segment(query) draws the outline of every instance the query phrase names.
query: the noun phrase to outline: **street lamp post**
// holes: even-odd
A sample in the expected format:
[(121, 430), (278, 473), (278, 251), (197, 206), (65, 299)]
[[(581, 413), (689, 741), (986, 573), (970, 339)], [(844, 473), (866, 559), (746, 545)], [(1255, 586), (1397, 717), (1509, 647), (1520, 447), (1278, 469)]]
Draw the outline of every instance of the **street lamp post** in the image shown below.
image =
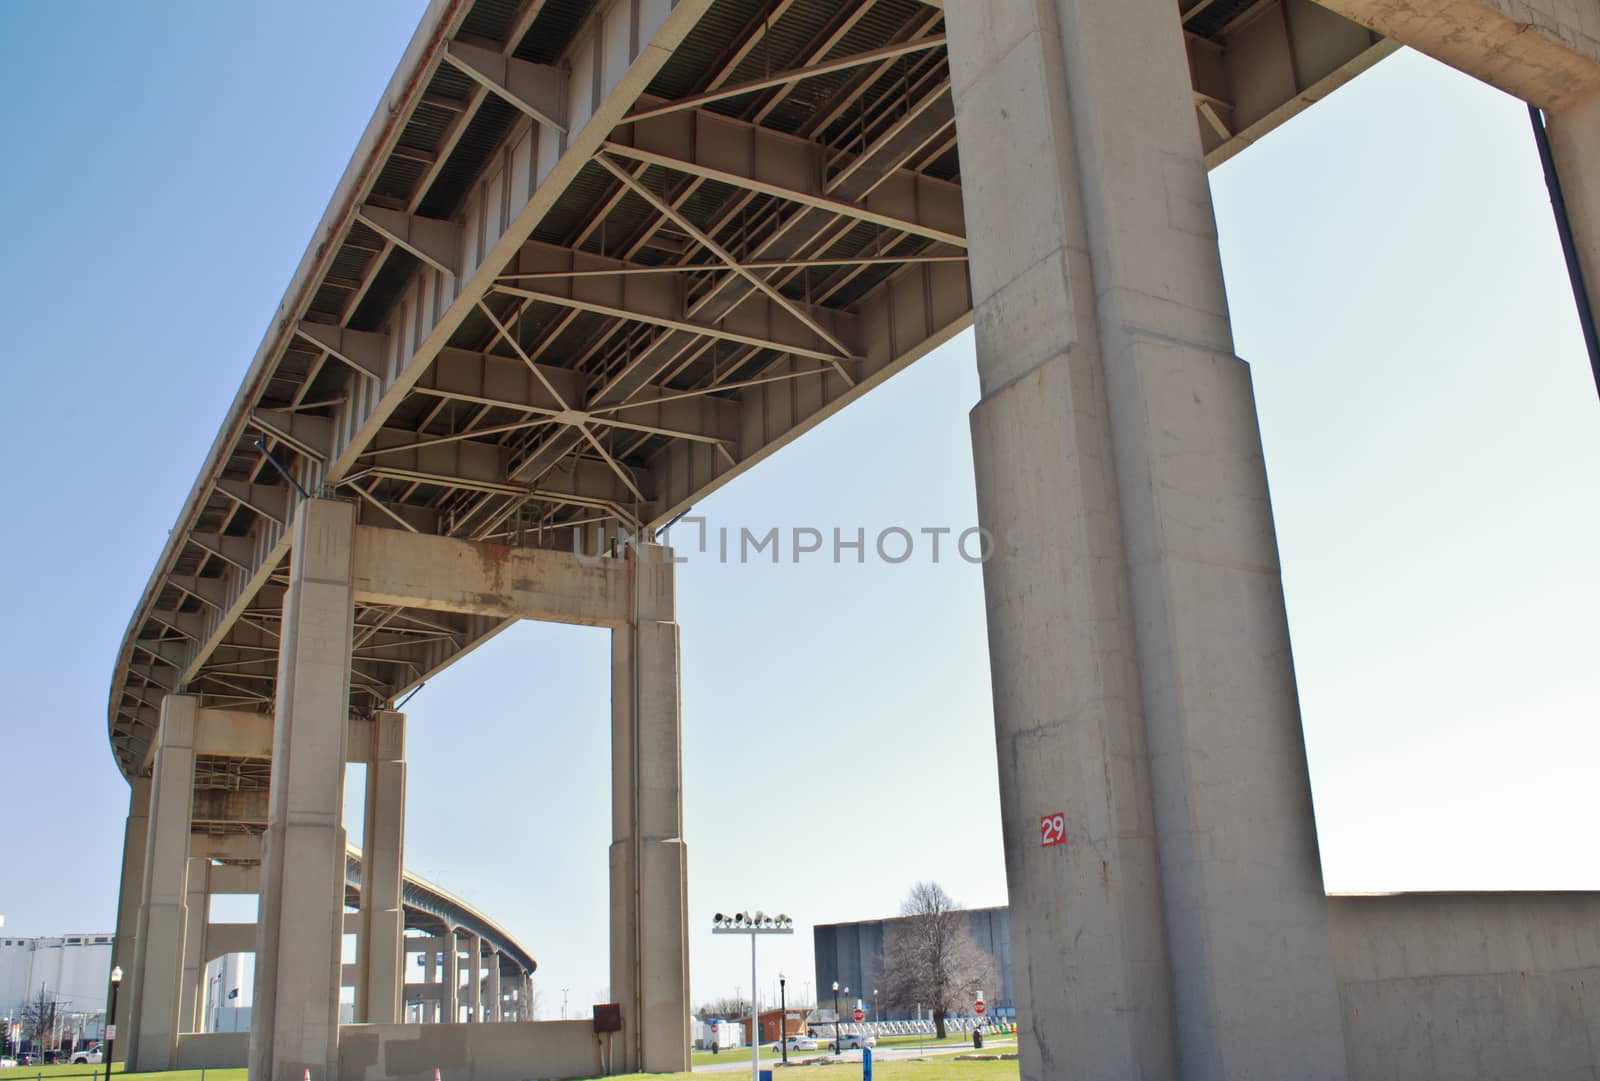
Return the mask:
[(786, 982), (784, 974), (780, 971), (779, 978), (780, 1000), (780, 1035), (782, 1059), (784, 1065), (788, 1066), (787, 1045)]
[[(839, 997), (841, 989), (838, 981), (833, 981), (832, 988), (834, 996), (835, 1028), (835, 1038), (833, 1048), (835, 1054), (841, 1053), (842, 1047), (840, 1035)], [(842, 989), (847, 998), (849, 993), (849, 987), (846, 986)]]
[(123, 977), (123, 971), (120, 966), (115, 966), (110, 973), (110, 989), (107, 1013), (108, 1021), (106, 1025), (106, 1045), (104, 1057), (106, 1072), (106, 1081), (110, 1081), (113, 1059), (113, 1048), (116, 1031), (115, 1019), (117, 994)]
[[(765, 934), (793, 934), (794, 921), (786, 915), (770, 916), (761, 911), (736, 913), (732, 916), (716, 913), (713, 920), (712, 934), (747, 934), (751, 936), (752, 989), (751, 1010), (751, 1081), (759, 1081), (759, 1048), (760, 1040), (757, 983), (756, 948), (757, 936)], [(779, 1038), (786, 1051), (786, 1038)]]

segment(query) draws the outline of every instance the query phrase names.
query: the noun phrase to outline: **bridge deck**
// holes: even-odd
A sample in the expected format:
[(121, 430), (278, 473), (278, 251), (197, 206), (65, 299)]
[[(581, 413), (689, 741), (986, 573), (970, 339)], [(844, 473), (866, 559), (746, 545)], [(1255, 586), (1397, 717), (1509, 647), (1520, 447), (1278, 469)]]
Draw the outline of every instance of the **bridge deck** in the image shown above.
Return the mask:
[[(570, 527), (657, 527), (955, 333), (971, 319), (954, 114), (941, 7), (916, 0), (619, 0), (437, 0), (428, 10), (314, 235), (133, 615), (113, 673), (108, 719), (114, 756), (130, 776), (144, 763), (163, 695), (182, 685), (214, 708), (272, 710), (290, 511), (299, 493), (325, 489), (356, 502), (364, 524), (521, 545), (569, 544)], [(1355, 24), (1262, 34), (1257, 3), (1188, 5), (1197, 122), (1211, 161), (1220, 161), (1387, 50), (1388, 44)], [(505, 625), (496, 618), (368, 604), (357, 608), (350, 709), (359, 716), (385, 706)], [(1230, 70), (1291, 46), (1303, 60), (1283, 84), (1248, 80), (1248, 93), (1230, 99)]]

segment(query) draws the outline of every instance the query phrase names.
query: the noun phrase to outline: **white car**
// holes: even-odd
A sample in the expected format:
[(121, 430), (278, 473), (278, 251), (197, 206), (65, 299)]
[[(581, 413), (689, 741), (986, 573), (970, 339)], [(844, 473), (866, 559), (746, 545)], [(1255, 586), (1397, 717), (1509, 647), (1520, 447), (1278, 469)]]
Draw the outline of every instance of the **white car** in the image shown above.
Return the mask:
[(876, 1036), (871, 1034), (846, 1033), (841, 1035), (835, 1043), (831, 1045), (831, 1050), (837, 1053), (842, 1050), (859, 1050), (866, 1047), (875, 1047), (877, 1043)]
[(0, 1069), (4, 1069), (15, 1068), (18, 1064), (15, 1058), (8, 1057), (0, 1057)]
[[(816, 1040), (808, 1036), (798, 1035), (789, 1035), (784, 1042), (790, 1052), (801, 1051), (814, 1051), (818, 1049), (818, 1044)], [(770, 1049), (774, 1054), (782, 1051), (783, 1045), (775, 1042)]]
[(103, 1052), (101, 1048), (97, 1047), (93, 1049), (74, 1053), (71, 1059), (71, 1064), (100, 1064), (103, 1060)]

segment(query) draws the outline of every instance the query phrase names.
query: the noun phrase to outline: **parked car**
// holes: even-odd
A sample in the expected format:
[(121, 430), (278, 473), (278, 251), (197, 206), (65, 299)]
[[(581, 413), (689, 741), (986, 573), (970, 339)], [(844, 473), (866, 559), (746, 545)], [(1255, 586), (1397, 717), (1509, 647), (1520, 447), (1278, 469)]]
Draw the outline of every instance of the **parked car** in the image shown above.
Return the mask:
[(837, 1041), (829, 1047), (835, 1054), (842, 1050), (858, 1050), (868, 1047), (875, 1047), (877, 1043), (876, 1036), (871, 1034), (848, 1033), (841, 1035)]
[(0, 1069), (15, 1068), (18, 1064), (17, 1059), (7, 1056), (0, 1056)]
[(86, 1050), (80, 1050), (74, 1053), (71, 1059), (71, 1064), (100, 1064), (103, 1060), (103, 1052), (100, 1047)]
[[(816, 1040), (808, 1036), (796, 1035), (789, 1035), (785, 1041), (788, 1046), (788, 1050), (792, 1052), (799, 1051), (814, 1051), (818, 1049), (818, 1044)], [(773, 1053), (779, 1053), (782, 1049), (782, 1044), (775, 1042), (770, 1049)]]

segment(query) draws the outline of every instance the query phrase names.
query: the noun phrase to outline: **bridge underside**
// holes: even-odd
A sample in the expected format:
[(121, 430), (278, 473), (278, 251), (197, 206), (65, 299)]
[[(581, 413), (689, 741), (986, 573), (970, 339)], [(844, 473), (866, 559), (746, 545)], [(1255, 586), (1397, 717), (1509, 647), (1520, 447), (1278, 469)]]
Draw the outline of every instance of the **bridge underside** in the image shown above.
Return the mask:
[[(400, 1023), (407, 986), (392, 964), (407, 925), (447, 940), (463, 925), (410, 914), (402, 887), (403, 695), (518, 618), (607, 626), (613, 643), (612, 975), (622, 1014), (616, 1068), (686, 1069), (688, 990), (676, 633), (671, 566), (645, 536), (974, 322), (983, 397), (972, 418), (982, 524), (1017, 543), (985, 567), (1014, 945), (1031, 959), (1020, 984), (1024, 1076), (1367, 1076), (1347, 1054), (1346, 985), (1323, 897), (1269, 505), (1247, 369), (1234, 355), (1205, 173), (1406, 42), (1546, 106), (1584, 258), (1600, 281), (1600, 119), (1594, 112), (1600, 9), (1545, 0), (1185, 0), (1175, 5), (1053, 0), (936, 4), (915, 0), (436, 0), (424, 18), (256, 356), (129, 627), (111, 687), (111, 748), (135, 787), (117, 947), (136, 974), (130, 1060), (161, 1062), (184, 1008), (167, 949), (184, 938), (185, 879), (260, 859), (253, 1077), (368, 1077), (389, 1044), (377, 1027), (352, 1044), (337, 1029), (346, 877), (341, 809), (344, 761), (368, 762), (365, 854), (375, 886), (359, 896), (358, 1017), (379, 1027)], [(587, 1064), (588, 1033), (564, 1030), (536, 1046)], [(1069, 842), (1043, 849), (1031, 839), (1039, 815), (1064, 813)]]

